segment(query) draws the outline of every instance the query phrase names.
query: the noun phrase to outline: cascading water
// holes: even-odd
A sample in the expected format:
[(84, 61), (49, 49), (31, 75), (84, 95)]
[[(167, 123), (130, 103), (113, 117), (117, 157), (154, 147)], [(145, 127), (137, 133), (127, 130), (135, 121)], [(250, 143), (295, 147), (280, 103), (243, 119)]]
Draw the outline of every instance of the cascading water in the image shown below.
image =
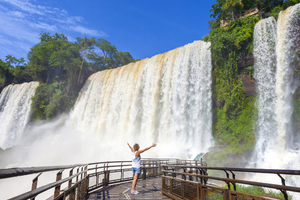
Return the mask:
[(160, 55), (124, 66), (116, 69), (103, 71), (94, 74), (88, 79), (81, 92), (71, 116), (72, 123), (76, 125), (80, 131), (99, 134), (103, 141), (110, 142), (117, 146), (122, 144), (127, 141), (138, 142), (144, 146), (153, 142), (160, 144), (164, 150), (160, 155), (169, 156), (179, 156), (187, 158), (208, 150), (212, 143), (212, 112), (211, 73), (212, 67), (211, 60), (210, 43), (199, 41), (192, 43)]
[(292, 147), (294, 135), (292, 129), (292, 124), (293, 102), (292, 97), (298, 85), (298, 80), (297, 82), (294, 76), (294, 70), (298, 67), (300, 59), (296, 52), (300, 52), (300, 3), (280, 13), (278, 21), (278, 29), (277, 33), (278, 37), (278, 40), (276, 48), (277, 58), (276, 90), (277, 99), (276, 104), (276, 112), (278, 127), (278, 137), (276, 138), (278, 145), (278, 151), (282, 153), (289, 147)]
[(260, 163), (264, 162), (263, 159), (265, 152), (271, 149), (276, 146), (276, 142), (271, 139), (276, 136), (277, 130), (277, 125), (275, 113), (276, 104), (276, 95), (275, 91), (276, 77), (276, 50), (277, 28), (277, 24), (274, 18), (272, 17), (265, 19), (261, 20), (255, 25), (254, 32), (254, 56), (255, 60), (254, 75), (257, 85), (257, 94), (258, 92), (257, 101), (258, 114), (257, 118), (256, 125), (257, 142), (254, 150), (255, 154), (253, 160)]
[(31, 98), (34, 94), (36, 87), (40, 84), (37, 82), (26, 83), (13, 85), (10, 85), (4, 88), (0, 95), (0, 125), (1, 129), (0, 134), (0, 148), (7, 148), (15, 145), (17, 141), (22, 134), (24, 129), (30, 118), (31, 102)]
[(293, 109), (293, 95), (299, 83), (295, 77), (294, 71), (299, 63), (300, 60), (297, 52), (300, 52), (300, 3), (280, 13), (276, 29), (276, 23), (273, 18), (262, 20), (256, 25), (254, 37), (255, 75), (255, 79), (257, 80), (258, 100), (257, 104), (258, 108), (257, 129), (258, 138), (254, 152), (254, 161), (259, 168), (289, 168), (298, 167), (298, 162), (294, 162), (298, 159), (298, 154), (295, 152), (297, 141), (292, 129), (293, 123), (292, 117)]

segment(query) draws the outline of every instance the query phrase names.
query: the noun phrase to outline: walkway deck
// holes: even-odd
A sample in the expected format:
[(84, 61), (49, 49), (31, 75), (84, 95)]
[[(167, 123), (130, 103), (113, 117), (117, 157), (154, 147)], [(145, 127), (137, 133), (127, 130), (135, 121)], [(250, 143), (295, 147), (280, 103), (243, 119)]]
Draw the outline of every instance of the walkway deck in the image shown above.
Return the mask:
[(110, 186), (106, 188), (94, 192), (89, 195), (88, 200), (94, 200), (115, 199), (128, 199), (126, 200), (132, 199), (136, 200), (141, 199), (171, 199), (162, 194), (161, 183), (162, 177), (157, 177), (159, 178), (154, 178), (143, 180), (139, 180), (137, 184), (137, 189), (140, 193), (137, 195), (131, 195), (130, 191), (131, 189), (131, 182), (116, 185)]

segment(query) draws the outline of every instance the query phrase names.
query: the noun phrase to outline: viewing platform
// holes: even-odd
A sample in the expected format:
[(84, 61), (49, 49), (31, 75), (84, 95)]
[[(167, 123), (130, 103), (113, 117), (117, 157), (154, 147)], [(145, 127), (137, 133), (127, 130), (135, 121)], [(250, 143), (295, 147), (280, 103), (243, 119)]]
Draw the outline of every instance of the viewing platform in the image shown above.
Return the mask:
[[(0, 169), (0, 180), (8, 178), (15, 178), (18, 185), (17, 176), (36, 175), (34, 179), (28, 178), (28, 187), (31, 183), (31, 191), (8, 198), (12, 200), (23, 200), (28, 199), (33, 200), (37, 197), (44, 197), (41, 199), (54, 200), (85, 200), (120, 199), (145, 199), (208, 200), (218, 199), (229, 200), (246, 200), (250, 199), (265, 200), (274, 200), (280, 198), (267, 194), (251, 194), (240, 191), (239, 186), (256, 186), (276, 190), (282, 194), (282, 199), (288, 200), (291, 192), (300, 193), (300, 187), (286, 185), (285, 177), (300, 176), (300, 170), (286, 170), (246, 168), (209, 167), (206, 162), (193, 160), (167, 159), (143, 159), (141, 162), (141, 173), (137, 185), (138, 195), (131, 195), (130, 191), (133, 178), (131, 166), (131, 161), (113, 161), (61, 166), (41, 167), (20, 168)], [(270, 183), (265, 180), (260, 182), (256, 181), (248, 180), (247, 174), (263, 176), (267, 175), (273, 182), (274, 180), (278, 183)], [(38, 185), (38, 180), (46, 177), (48, 184), (43, 180), (44, 185)], [(50, 174), (44, 176), (43, 174), (50, 172)], [(56, 173), (56, 182), (54, 177)], [(53, 177), (49, 179), (49, 175)]]
[(136, 188), (139, 193), (138, 195), (133, 195), (130, 193), (131, 189), (131, 182), (123, 183), (107, 187), (98, 191), (96, 191), (92, 193), (87, 196), (87, 200), (94, 200), (115, 199), (125, 199), (123, 200), (133, 199), (137, 200), (138, 199), (172, 199), (162, 194), (162, 184), (161, 180), (162, 180), (161, 176), (159, 176), (151, 179), (141, 180), (139, 180)]

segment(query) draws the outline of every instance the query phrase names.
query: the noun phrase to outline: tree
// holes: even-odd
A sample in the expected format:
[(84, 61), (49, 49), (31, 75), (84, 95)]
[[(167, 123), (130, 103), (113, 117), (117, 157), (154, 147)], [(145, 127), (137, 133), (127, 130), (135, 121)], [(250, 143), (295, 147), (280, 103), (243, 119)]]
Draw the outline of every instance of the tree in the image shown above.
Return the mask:
[(78, 77), (78, 84), (80, 81), (82, 68), (84, 63), (88, 57), (87, 58), (88, 53), (92, 53), (93, 48), (94, 50), (95, 38), (93, 38), (89, 39), (85, 37), (83, 38), (78, 38), (80, 37), (76, 38), (80, 48), (79, 51), (80, 52), (82, 61), (81, 62), (80, 69)]
[(9, 64), (9, 62), (5, 62), (0, 59), (0, 91), (6, 86), (8, 81), (9, 81), (8, 79), (10, 75), (9, 70), (12, 67)]
[(49, 83), (53, 82), (53, 80), (59, 78), (63, 78), (64, 73), (60, 74), (64, 68), (63, 64), (58, 64), (55, 60), (57, 57), (57, 52), (59, 52), (67, 49), (71, 45), (68, 41), (66, 36), (62, 34), (57, 34), (57, 33), (52, 36), (48, 33), (40, 33), (40, 42), (32, 47), (28, 55), (28, 59), (29, 61), (28, 66), (32, 72), (34, 80)]
[(96, 40), (95, 46), (96, 46), (101, 50), (102, 54), (101, 56), (103, 57), (103, 68), (112, 68), (114, 67), (114, 63), (113, 58), (117, 55), (117, 51), (116, 47), (106, 40), (102, 38)]
[(114, 67), (118, 67), (123, 66), (127, 64), (135, 61), (129, 52), (118, 52), (114, 57)]
[(241, 0), (225, 0), (225, 1), (222, 6), (222, 9), (229, 10), (229, 11), (231, 14), (232, 20), (235, 20), (234, 7), (239, 4), (242, 5), (243, 5)]

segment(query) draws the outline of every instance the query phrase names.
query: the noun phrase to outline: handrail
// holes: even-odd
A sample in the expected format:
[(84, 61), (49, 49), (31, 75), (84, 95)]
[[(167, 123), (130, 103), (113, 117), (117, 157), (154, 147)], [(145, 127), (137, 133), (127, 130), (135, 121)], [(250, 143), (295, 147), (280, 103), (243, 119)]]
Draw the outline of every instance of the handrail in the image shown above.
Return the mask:
[[(265, 187), (282, 190), (287, 190), (295, 192), (300, 192), (300, 187), (286, 186), (276, 184), (272, 184), (257, 182), (251, 181), (247, 181), (235, 179), (225, 178), (215, 177), (213, 176), (201, 175), (186, 173), (170, 171), (167, 171), (163, 170), (163, 173), (168, 173), (184, 175), (198, 177), (210, 179), (222, 181), (226, 182), (237, 183), (245, 184), (249, 185)], [(165, 176), (163, 177), (167, 177), (169, 176)]]
[[(32, 174), (43, 172), (59, 170), (85, 166), (88, 165), (104, 164), (113, 163), (130, 163), (133, 161), (108, 161), (104, 162), (98, 162), (83, 164), (66, 165), (58, 166), (46, 166), (34, 167), (16, 168), (0, 169), (0, 179), (8, 178), (18, 176), (20, 176)], [(152, 160), (148, 158), (145, 159), (142, 159), (143, 162)], [(157, 159), (156, 160), (163, 161), (167, 161), (169, 160), (163, 159)], [(130, 165), (122, 165), (125, 166), (132, 166)], [(109, 166), (112, 167), (114, 166)], [(88, 169), (91, 170), (93, 169)]]
[[(132, 176), (129, 172), (131, 171), (131, 161), (106, 161), (104, 162), (98, 162), (82, 164), (55, 166), (32, 167), (20, 168), (0, 169), (0, 179), (10, 178), (14, 177), (40, 173), (32, 182), (32, 190), (11, 198), (12, 200), (19, 199), (17, 200), (29, 199), (33, 200), (38, 195), (50, 189), (55, 188), (53, 198), (54, 200), (67, 198), (72, 199), (76, 198), (79, 199), (84, 199), (88, 192), (116, 183), (128, 181), (132, 180)], [(161, 175), (161, 169), (163, 164), (168, 164), (169, 160), (167, 159), (142, 159), (142, 178), (150, 177), (154, 175)], [(59, 171), (56, 176), (56, 181), (36, 188), (39, 176), (44, 172), (53, 171)], [(71, 170), (68, 177), (62, 179), (62, 172), (67, 169)], [(60, 188), (62, 184), (67, 182), (69, 182), (68, 187), (62, 190)], [(77, 173), (73, 174), (74, 168), (77, 168)], [(121, 178), (114, 177), (115, 173), (119, 177), (121, 174)]]
[(9, 178), (17, 176), (20, 176), (32, 174), (43, 172), (59, 170), (64, 169), (74, 168), (79, 167), (86, 166), (84, 165), (64, 165), (66, 166), (61, 166), (43, 167), (37, 167), (19, 168), (14, 168), (4, 169), (0, 169), (0, 179)]
[(280, 174), (291, 175), (300, 175), (300, 170), (292, 170), (274, 169), (266, 169), (248, 168), (240, 168), (222, 167), (211, 167), (201, 166), (191, 165), (187, 165), (181, 166), (183, 165), (178, 165), (169, 164), (163, 166), (177, 167), (194, 168), (214, 170), (224, 170), (228, 171), (245, 172), (262, 173)]
[(59, 181), (53, 182), (49, 184), (42, 186), (32, 191), (27, 192), (20, 195), (12, 198), (8, 200), (19, 200), (28, 199), (34, 197), (43, 192), (53, 188), (62, 184), (88, 171), (89, 170), (85, 170), (78, 173), (73, 175), (73, 176), (68, 177)]
[[(237, 195), (235, 194), (244, 195), (240, 192), (236, 192), (236, 184), (243, 184), (263, 187), (275, 189), (279, 190), (283, 194), (285, 199), (287, 200), (288, 196), (287, 191), (297, 192), (300, 193), (300, 187), (286, 186), (285, 179), (280, 175), (300, 175), (300, 170), (269, 169), (243, 168), (221, 167), (213, 167), (190, 165), (166, 164), (168, 165), (163, 165), (163, 193), (167, 195), (174, 196), (173, 191), (172, 184), (166, 187), (166, 180), (173, 180), (178, 182), (178, 184), (186, 184), (181, 181), (186, 181), (186, 177), (188, 176), (190, 180), (193, 180), (193, 177), (196, 177), (196, 182), (192, 183), (191, 181), (189, 184), (195, 184), (195, 187), (199, 187), (202, 192), (200, 199), (203, 199), (204, 192), (203, 188), (209, 189), (207, 188), (215, 189), (215, 186), (211, 186), (206, 182), (209, 180), (213, 180), (222, 181), (226, 183), (229, 189), (219, 188), (222, 192), (224, 200), (226, 199), (231, 195)], [(281, 180), (282, 185), (251, 181), (236, 179), (234, 172), (254, 173), (273, 174), (278, 176)], [(214, 176), (210, 176), (207, 174), (207, 170), (216, 170), (221, 171), (226, 173), (226, 178)], [(234, 191), (231, 191), (230, 183), (233, 185)], [(232, 175), (232, 178), (230, 178), (229, 171)], [(182, 197), (181, 195), (180, 198), (184, 198), (184, 192)], [(178, 174), (181, 178), (177, 178)]]

